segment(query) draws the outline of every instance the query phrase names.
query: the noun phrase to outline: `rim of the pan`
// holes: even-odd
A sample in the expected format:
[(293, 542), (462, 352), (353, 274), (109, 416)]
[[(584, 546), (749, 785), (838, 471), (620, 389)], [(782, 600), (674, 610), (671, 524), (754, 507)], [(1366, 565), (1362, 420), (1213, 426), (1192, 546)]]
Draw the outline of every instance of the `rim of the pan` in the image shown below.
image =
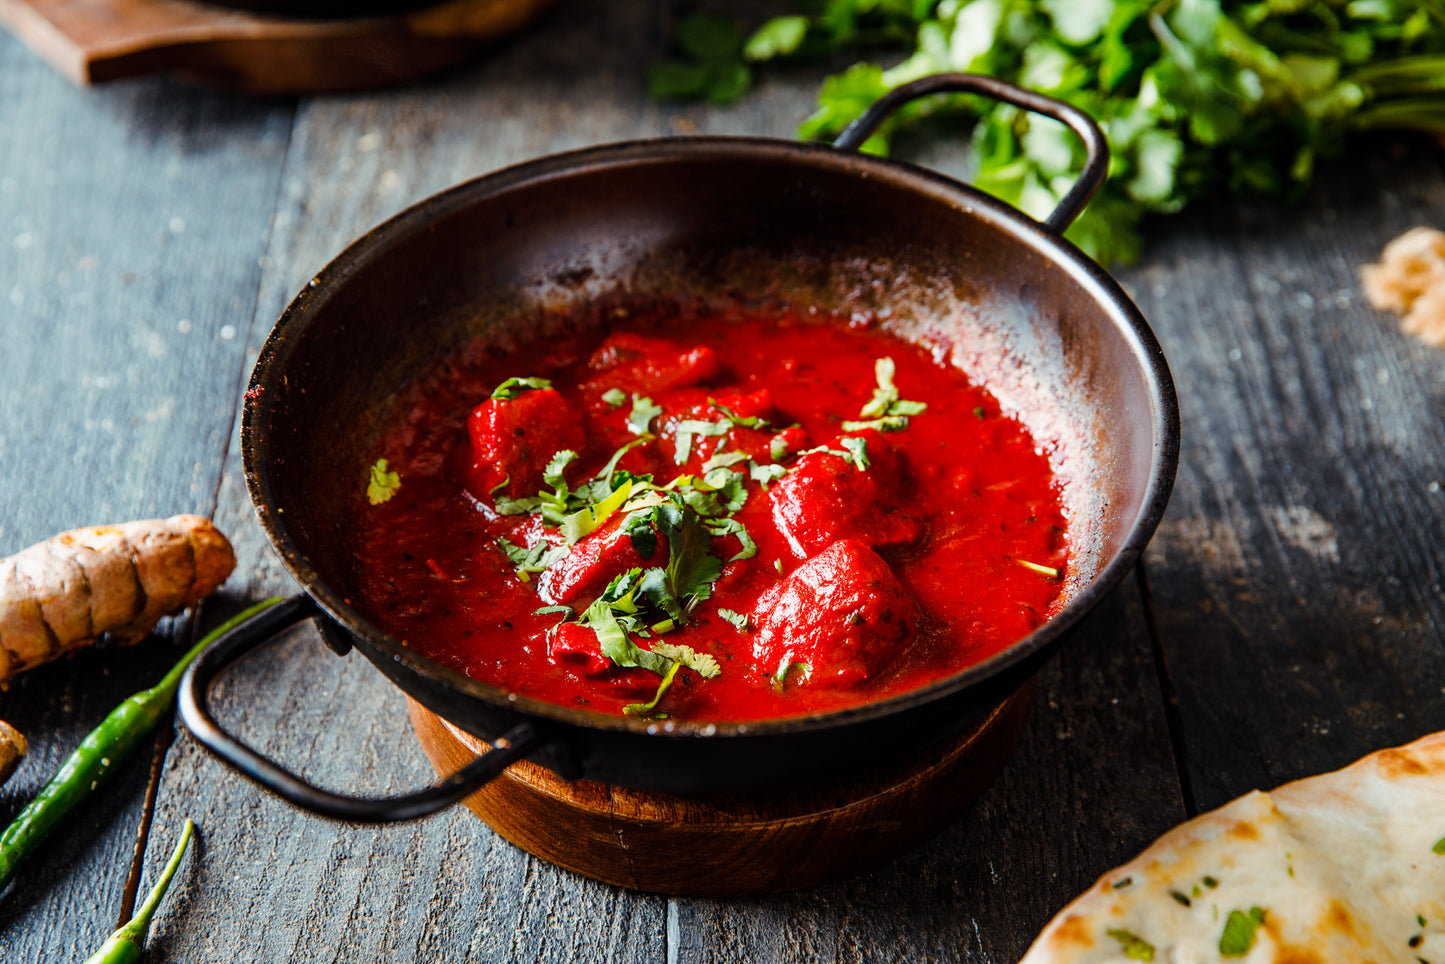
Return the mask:
[(363, 234), (321, 269), (291, 301), (264, 342), (248, 387), (264, 386), (264, 374), (282, 369), (308, 320), (358, 269), (386, 255), (390, 248), (438, 219), (507, 191), (628, 166), (734, 158), (851, 171), (862, 180), (907, 188), (962, 212), (983, 218), (1066, 271), (1070, 279), (1114, 318), (1141, 368), (1149, 390), (1153, 444), (1146, 492), (1121, 549), (1061, 611), (1038, 629), (985, 660), (920, 688), (859, 706), (822, 713), (749, 721), (644, 720), (559, 705), (475, 680), (425, 657), (377, 626), (323, 580), (292, 539), (276, 506), (267, 465), (268, 449), (255, 429), (256, 419), (270, 415), (270, 392), (248, 391), (244, 400), (242, 443), (247, 486), (261, 524), (276, 551), (303, 589), (346, 630), (378, 654), (498, 708), (571, 726), (681, 737), (725, 738), (824, 730), (877, 719), (960, 693), (1033, 658), (1042, 660), (1120, 581), (1137, 560), (1163, 516), (1174, 482), (1179, 449), (1179, 410), (1172, 378), (1156, 337), (1135, 305), (1111, 275), (1067, 240), (1006, 203), (947, 176), (907, 162), (836, 150), (829, 145), (748, 136), (697, 136), (624, 141), (548, 155), (466, 181), (417, 202)]

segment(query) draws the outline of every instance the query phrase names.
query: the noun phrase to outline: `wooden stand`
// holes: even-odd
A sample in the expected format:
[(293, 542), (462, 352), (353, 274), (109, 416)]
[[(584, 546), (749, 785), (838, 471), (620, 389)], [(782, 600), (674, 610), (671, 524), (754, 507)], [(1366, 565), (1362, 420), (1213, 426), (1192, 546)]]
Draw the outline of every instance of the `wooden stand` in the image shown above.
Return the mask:
[[(738, 896), (798, 889), (863, 870), (915, 846), (949, 824), (991, 782), (1016, 747), (1032, 703), (1031, 685), (1005, 703), (975, 728), (946, 745), (877, 770), (828, 784), (760, 793), (684, 797), (609, 786), (589, 781), (566, 782), (545, 768), (522, 761), (466, 800), (466, 805), (506, 839), (544, 860), (607, 883), (648, 892), (697, 896)], [(411, 701), (409, 711), (418, 739), (439, 774), (453, 772), (487, 750), (487, 745)]]
[(214, 86), (265, 94), (331, 92), (410, 81), (461, 62), (484, 43), (518, 30), (552, 0), (452, 0), (408, 15), (332, 21), (295, 20), (236, 11), (183, 0), (0, 0), (0, 21), (69, 79), (84, 86), (136, 75), (171, 72)]

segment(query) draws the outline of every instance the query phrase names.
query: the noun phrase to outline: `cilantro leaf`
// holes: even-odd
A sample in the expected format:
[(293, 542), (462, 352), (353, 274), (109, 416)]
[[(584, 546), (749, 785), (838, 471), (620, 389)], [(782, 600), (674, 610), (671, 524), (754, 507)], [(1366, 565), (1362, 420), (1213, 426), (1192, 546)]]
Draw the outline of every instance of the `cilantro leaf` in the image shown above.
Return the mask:
[(715, 657), (709, 654), (697, 652), (690, 647), (659, 641), (653, 647), (653, 652), (675, 661), (679, 665), (692, 670), (707, 680), (721, 675), (721, 669)]
[(738, 414), (732, 409), (718, 402), (710, 397), (708, 401), (710, 407), (719, 412), (729, 421), (735, 425), (758, 430), (767, 430), (771, 424), (765, 419), (759, 416), (743, 416)]
[(542, 504), (542, 498), (535, 496), (513, 499), (497, 495), (493, 499), (493, 507), (495, 511), (504, 516), (520, 515), (538, 511)]
[(695, 512), (673, 504), (659, 506), (655, 511), (659, 529), (669, 541), (669, 558), (666, 572), (669, 584), (674, 594), (690, 608), (711, 595), (711, 584), (721, 572), (722, 562), (710, 553), (710, 535)]
[(749, 617), (730, 609), (720, 607), (716, 610), (718, 615), (741, 631), (746, 632), (750, 631), (752, 627)]
[(629, 479), (602, 501), (585, 507), (563, 518), (561, 525), (562, 532), (568, 546), (572, 545), (601, 526), (608, 518), (625, 504), (633, 491), (633, 482)]
[(500, 383), (490, 396), (491, 400), (512, 400), (528, 390), (549, 389), (553, 386), (547, 379), (528, 377), (512, 377)]
[(619, 623), (610, 603), (600, 598), (588, 608), (580, 621), (594, 632), (598, 638), (600, 651), (617, 666), (627, 668), (641, 668), (664, 676), (674, 665), (673, 661), (636, 645)]
[(865, 418), (875, 418), (887, 413), (891, 405), (899, 399), (899, 393), (893, 381), (896, 370), (895, 362), (890, 357), (876, 359), (875, 366), (875, 375), (878, 385), (870, 401), (862, 408), (860, 415)]
[(647, 703), (635, 704), (629, 704), (623, 707), (624, 715), (646, 717), (654, 715), (659, 704), (672, 685), (681, 667), (681, 663), (673, 662), (664, 675), (652, 700)]
[(751, 558), (757, 554), (757, 545), (744, 525), (734, 518), (716, 520), (710, 520), (705, 524), (713, 536), (718, 537), (733, 535), (738, 539), (741, 547), (739, 552), (726, 561), (730, 563)]
[(704, 474), (715, 469), (724, 468), (734, 465), (740, 462), (747, 461), (749, 457), (745, 452), (724, 452), (718, 451), (701, 465)]
[(727, 418), (715, 422), (692, 419), (679, 420), (675, 427), (676, 437), (674, 462), (679, 465), (686, 463), (690, 457), (694, 436), (719, 437), (727, 434), (731, 429), (733, 423)]
[(628, 536), (635, 551), (644, 559), (650, 559), (657, 550), (657, 532), (653, 525), (653, 513), (646, 510), (639, 510), (630, 514), (623, 524), (623, 529)]
[(519, 579), (525, 582), (529, 581), (530, 575), (544, 571), (556, 562), (568, 554), (567, 546), (551, 546), (545, 542), (539, 542), (530, 548), (515, 545), (504, 537), (499, 537), (496, 541), (515, 568)]
[(565, 468), (579, 457), (577, 452), (570, 450), (559, 450), (553, 456), (544, 470), (543, 478), (544, 483), (558, 489), (561, 494), (565, 495), (568, 484), (565, 479), (564, 472)]
[(400, 476), (397, 472), (388, 470), (388, 460), (380, 459), (369, 468), (369, 479), (366, 492), (370, 504), (375, 505), (387, 502), (394, 496), (401, 486)]
[(652, 421), (663, 413), (663, 408), (654, 404), (650, 397), (641, 397), (634, 394), (632, 397), (633, 405), (626, 422), (627, 429), (635, 435), (643, 436), (649, 434)]
[(743, 51), (745, 58), (752, 61), (761, 61), (796, 52), (801, 45), (808, 30), (808, 18), (801, 16), (778, 16), (767, 21), (748, 38)]
[(875, 360), (875, 375), (877, 386), (871, 399), (860, 411), (860, 417), (865, 420), (843, 422), (843, 431), (857, 431), (870, 428), (880, 431), (899, 431), (908, 426), (908, 416), (920, 414), (927, 409), (926, 403), (903, 400), (894, 382), (897, 367), (890, 356)]
[(788, 470), (782, 466), (775, 463), (767, 464), (760, 464), (756, 462), (749, 462), (749, 475), (752, 480), (758, 482), (765, 490), (771, 482), (777, 481), (786, 475)]
[(857, 421), (844, 421), (840, 426), (843, 431), (861, 431), (870, 429), (882, 432), (891, 432), (900, 431), (908, 426), (908, 418), (901, 416), (885, 416), (877, 419)]
[(845, 437), (841, 439), (841, 443), (849, 453), (849, 459), (859, 471), (865, 471), (871, 467), (867, 451), (867, 440), (860, 437)]
[(799, 682), (806, 682), (811, 676), (811, 664), (785, 657), (781, 661), (772, 678), (773, 687), (781, 693), (786, 684), (790, 675), (800, 677)]

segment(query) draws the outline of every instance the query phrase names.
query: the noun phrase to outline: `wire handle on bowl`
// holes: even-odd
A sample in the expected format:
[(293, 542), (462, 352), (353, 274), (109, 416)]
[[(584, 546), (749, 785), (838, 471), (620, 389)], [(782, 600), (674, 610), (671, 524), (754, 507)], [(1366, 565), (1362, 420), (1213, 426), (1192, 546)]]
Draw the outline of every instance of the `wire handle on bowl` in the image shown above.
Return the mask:
[(1069, 104), (991, 77), (959, 73), (947, 73), (928, 76), (898, 87), (881, 97), (845, 129), (832, 145), (839, 150), (857, 150), (888, 116), (908, 101), (936, 93), (963, 92), (981, 95), (1060, 121), (1072, 129), (1083, 141), (1087, 153), (1084, 168), (1074, 186), (1042, 224), (1060, 234), (1076, 219), (1107, 175), (1110, 155), (1106, 137), (1092, 117), (1085, 112)]
[(521, 724), (492, 742), (493, 749), (469, 765), (425, 789), (397, 797), (371, 798), (341, 795), (314, 786), (243, 743), (218, 725), (206, 703), (211, 682), (223, 669), (285, 629), (303, 620), (324, 615), (310, 596), (299, 595), (266, 610), (222, 636), (191, 665), (182, 680), (179, 693), (179, 712), (186, 726), (203, 745), (248, 778), (299, 807), (324, 816), (355, 822), (389, 822), (419, 818), (457, 802), (499, 775), (507, 766), (539, 748), (543, 742), (530, 724)]

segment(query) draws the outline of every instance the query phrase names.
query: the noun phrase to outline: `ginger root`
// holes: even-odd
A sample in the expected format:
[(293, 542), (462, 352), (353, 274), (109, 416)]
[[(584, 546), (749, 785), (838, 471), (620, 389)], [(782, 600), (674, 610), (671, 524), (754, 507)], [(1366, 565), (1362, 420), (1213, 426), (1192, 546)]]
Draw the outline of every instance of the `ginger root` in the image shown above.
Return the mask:
[(13, 773), (27, 752), (27, 743), (24, 736), (4, 721), (0, 721), (0, 786), (5, 783)]
[(162, 616), (193, 605), (216, 589), (234, 569), (235, 557), (229, 541), (204, 517), (179, 514), (171, 518), (78, 529), (63, 533), (0, 561), (0, 687), (16, 673), (88, 645), (104, 633), (126, 646), (146, 636)]

